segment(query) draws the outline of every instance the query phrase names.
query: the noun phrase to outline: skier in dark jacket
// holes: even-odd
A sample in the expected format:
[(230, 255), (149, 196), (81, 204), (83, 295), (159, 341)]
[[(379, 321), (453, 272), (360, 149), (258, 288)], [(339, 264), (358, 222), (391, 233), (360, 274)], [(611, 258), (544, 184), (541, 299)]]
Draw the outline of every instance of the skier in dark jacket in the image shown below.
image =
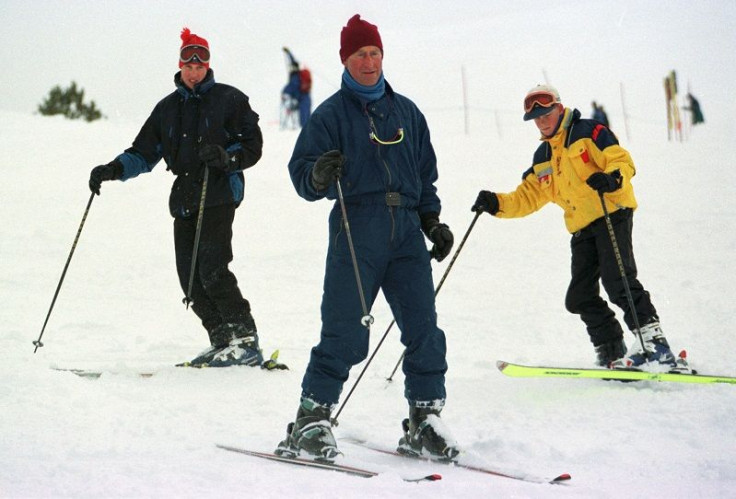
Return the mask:
[[(256, 326), (247, 300), (242, 296), (235, 277), (228, 267), (233, 258), (231, 240), (234, 215), (244, 196), (244, 170), (254, 165), (261, 158), (263, 141), (257, 115), (250, 107), (248, 97), (236, 88), (215, 82), (213, 71), (209, 68), (210, 54), (208, 42), (185, 28), (182, 32), (179, 65), (181, 69), (173, 78), (177, 89), (157, 104), (130, 147), (108, 164), (95, 167), (90, 174), (89, 187), (99, 196), (102, 181), (131, 179), (142, 173), (150, 172), (162, 158), (176, 177), (169, 198), (170, 213), (174, 218), (174, 238), (177, 270), (185, 298), (208, 332), (210, 346), (188, 364), (196, 365), (223, 366), (236, 364), (259, 365), (262, 361)], [(195, 266), (192, 270), (192, 261), (197, 241)], [(204, 208), (200, 218), (200, 204), (203, 200)]]
[[(409, 99), (394, 92), (382, 73), (383, 47), (377, 27), (354, 15), (341, 32), (340, 57), (344, 66), (341, 89), (320, 105), (300, 133), (289, 164), (289, 172), (298, 194), (310, 202), (325, 198), (336, 201), (329, 217), (329, 241), (321, 309), (322, 327), (319, 344), (312, 349), (310, 361), (302, 382), (302, 392), (295, 422), (289, 428), (287, 438), (277, 446), (277, 453), (293, 456), (302, 452), (319, 459), (332, 460), (339, 454), (329, 420), (351, 368), (365, 359), (368, 354), (370, 317), (362, 305), (350, 249), (350, 240), (354, 247), (367, 310), (382, 289), (400, 329), (405, 351), (403, 368), (410, 419), (404, 421), (405, 436), (399, 442), (401, 452), (416, 454), (427, 452), (443, 458), (453, 458), (459, 451), (439, 416), (445, 401), (446, 345), (444, 332), (438, 327), (429, 253), (422, 232), (434, 243), (432, 253), (439, 262), (449, 254), (454, 238), (448, 227), (439, 221), (441, 207), (435, 184), (438, 177), (436, 161), (425, 117)], [(352, 238), (346, 236), (337, 181), (341, 186)]]
[(694, 125), (701, 123), (704, 123), (704, 116), (701, 109), (699, 102), (690, 92), (686, 95), (688, 102), (688, 106), (684, 108), (692, 113), (691, 120), (691, 124)]

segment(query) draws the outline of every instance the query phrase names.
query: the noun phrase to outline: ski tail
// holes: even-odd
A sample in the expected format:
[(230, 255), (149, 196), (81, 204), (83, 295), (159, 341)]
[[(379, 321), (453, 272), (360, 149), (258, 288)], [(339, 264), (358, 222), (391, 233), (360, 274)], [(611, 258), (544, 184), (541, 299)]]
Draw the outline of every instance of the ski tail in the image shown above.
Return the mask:
[[(379, 476), (380, 472), (358, 467), (348, 465), (309, 459), (298, 457), (288, 457), (266, 452), (256, 451), (243, 448), (220, 444), (216, 444), (216, 447), (225, 450), (271, 461), (316, 469), (328, 470), (365, 478), (369, 478)], [(443, 479), (440, 474), (433, 473), (431, 474), (414, 478), (408, 478), (402, 477), (402, 480), (409, 482), (436, 481)]]

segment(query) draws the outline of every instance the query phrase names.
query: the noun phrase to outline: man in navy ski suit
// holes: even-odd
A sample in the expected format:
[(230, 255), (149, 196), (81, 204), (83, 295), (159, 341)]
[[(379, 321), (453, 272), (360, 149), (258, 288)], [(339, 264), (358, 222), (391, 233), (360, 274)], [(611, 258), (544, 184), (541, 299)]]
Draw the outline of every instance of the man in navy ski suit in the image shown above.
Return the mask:
[[(242, 295), (235, 276), (227, 267), (233, 258), (231, 240), (235, 211), (244, 198), (244, 177), (242, 171), (254, 165), (261, 158), (263, 139), (258, 123), (259, 117), (250, 106), (248, 97), (235, 87), (215, 82), (213, 71), (209, 67), (210, 54), (208, 42), (186, 28), (182, 31), (179, 64), (181, 70), (173, 77), (177, 89), (157, 104), (130, 147), (108, 164), (95, 167), (90, 174), (89, 188), (99, 195), (102, 181), (127, 180), (151, 171), (162, 158), (176, 177), (169, 198), (170, 213), (174, 218), (174, 237), (177, 271), (182, 289), (209, 335), (210, 346), (189, 363), (217, 367), (236, 364), (259, 365), (262, 360), (255, 323), (250, 310), (250, 304)], [(197, 242), (196, 265), (192, 269), (192, 260)], [(205, 204), (200, 218), (199, 213), (202, 200)]]
[[(288, 168), (297, 193), (307, 201), (336, 200), (329, 217), (329, 241), (321, 309), (322, 327), (319, 344), (312, 349), (310, 361), (303, 379), (301, 400), (297, 418), (277, 452), (284, 454), (304, 453), (324, 459), (333, 459), (338, 453), (328, 418), (338, 401), (351, 367), (368, 357), (369, 330), (363, 322), (364, 314), (335, 179), (339, 179), (368, 310), (381, 289), (397, 322), (404, 347), (405, 396), (410, 406), (410, 427), (402, 441), (409, 452), (425, 449), (436, 455), (453, 458), (457, 451), (445, 428), (439, 431), (439, 413), (445, 402), (446, 345), (444, 332), (438, 327), (430, 262), (433, 255), (440, 262), (450, 251), (454, 240), (448, 227), (438, 221), (441, 207), (435, 184), (438, 177), (436, 159), (425, 118), (412, 101), (394, 92), (382, 74), (383, 49), (377, 28), (355, 15), (342, 30), (340, 55), (345, 67), (341, 88), (316, 109), (298, 137)], [(432, 253), (428, 252), (423, 233), (434, 243)]]

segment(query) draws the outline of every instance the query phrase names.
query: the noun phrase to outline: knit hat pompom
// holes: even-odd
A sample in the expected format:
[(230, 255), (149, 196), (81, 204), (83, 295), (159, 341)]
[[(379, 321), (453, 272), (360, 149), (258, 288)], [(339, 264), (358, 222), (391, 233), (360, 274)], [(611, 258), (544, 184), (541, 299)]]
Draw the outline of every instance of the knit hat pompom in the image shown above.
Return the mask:
[(184, 27), (181, 33), (181, 37), (183, 44), (182, 46), (187, 45), (189, 39), (191, 35), (191, 31), (188, 27)]

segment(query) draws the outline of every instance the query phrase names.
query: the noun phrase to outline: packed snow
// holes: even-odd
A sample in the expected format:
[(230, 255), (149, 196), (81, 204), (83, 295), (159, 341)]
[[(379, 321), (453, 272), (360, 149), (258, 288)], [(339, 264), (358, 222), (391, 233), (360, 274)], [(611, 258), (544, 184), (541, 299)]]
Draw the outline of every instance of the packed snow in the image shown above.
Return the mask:
[[(247, 495), (275, 497), (736, 497), (736, 386), (559, 379), (513, 379), (495, 369), (496, 359), (534, 364), (593, 367), (594, 353), (581, 322), (563, 309), (569, 274), (569, 247), (561, 210), (552, 205), (520, 221), (481, 216), (471, 231), (471, 206), (479, 189), (512, 190), (529, 164), (538, 139), (534, 124), (521, 121), (521, 101), (527, 89), (548, 77), (566, 104), (589, 116), (591, 99), (603, 102), (616, 133), (637, 165), (634, 245), (642, 283), (650, 292), (673, 350), (687, 349), (691, 365), (703, 373), (735, 376), (732, 292), (736, 244), (735, 185), (729, 175), (735, 104), (725, 91), (732, 83), (733, 61), (721, 74), (716, 65), (735, 50), (734, 34), (724, 29), (736, 9), (727, 2), (709, 2), (681, 16), (697, 21), (719, 17), (707, 30), (722, 49), (712, 55), (692, 32), (680, 31), (691, 52), (644, 54), (634, 42), (660, 37), (675, 45), (683, 42), (656, 23), (665, 19), (679, 27), (680, 17), (658, 13), (655, 2), (624, 2), (606, 17), (604, 2), (552, 2), (531, 14), (536, 2), (470, 2), (456, 11), (422, 12), (414, 24), (408, 6), (380, 1), (360, 13), (380, 28), (386, 49), (385, 76), (397, 91), (414, 99), (427, 116), (439, 162), (442, 218), (465, 243), (450, 269), (450, 259), (432, 265), (436, 284), (447, 276), (437, 299), (439, 322), (448, 338), (447, 406), (441, 415), (471, 462), (503, 472), (551, 478), (566, 471), (574, 477), (566, 486), (524, 482), (455, 468), (380, 455), (349, 443), (356, 438), (390, 450), (398, 442), (406, 409), (401, 371), (387, 381), (403, 350), (389, 310), (381, 296), (372, 311), (371, 353), (388, 329), (387, 338), (341, 413), (335, 433), (346, 463), (382, 472), (369, 479), (269, 462), (217, 449), (216, 443), (271, 452), (295, 415), (310, 348), (317, 342), (329, 202), (309, 203), (296, 196), (286, 168), (298, 131), (278, 129), (278, 98), (286, 77), (279, 50), (286, 44), (314, 70), (316, 102), (336, 89), (342, 71), (337, 54), (340, 27), (359, 9), (332, 2), (307, 8), (315, 17), (301, 26), (301, 38), (285, 39), (282, 15), (275, 30), (236, 30), (235, 13), (265, 24), (274, 11), (229, 4), (234, 11), (221, 12), (210, 2), (202, 17), (171, 15), (132, 41), (133, 50), (153, 39), (156, 64), (130, 80), (132, 64), (118, 58), (113, 71), (90, 68), (107, 47), (127, 44), (125, 36), (112, 36), (96, 46), (82, 44), (56, 55), (83, 73), (94, 69), (96, 85), (107, 90), (88, 94), (109, 117), (91, 124), (32, 114), (55, 80), (40, 63), (31, 68), (12, 59), (2, 87), (14, 71), (40, 89), (22, 110), (9, 101), (0, 105), (0, 193), (4, 218), (0, 250), (0, 347), (5, 361), (0, 364), (0, 497), (222, 497)], [(246, 172), (246, 200), (236, 213), (233, 269), (254, 311), (265, 356), (277, 350), (290, 370), (269, 372), (255, 368), (193, 369), (172, 367), (207, 347), (206, 335), (192, 312), (184, 307), (174, 265), (172, 226), (166, 203), (173, 178), (161, 163), (152, 173), (126, 182), (108, 182), (93, 200), (38, 351), (33, 351), (90, 198), (87, 182), (91, 167), (108, 162), (131, 143), (151, 107), (170, 90), (180, 27), (185, 24), (226, 53), (212, 52), (216, 78), (245, 90), (260, 116), (265, 139), (263, 160)], [(683, 128), (683, 140), (668, 140), (662, 80), (671, 69), (679, 70), (682, 98), (689, 83), (704, 109), (706, 124)], [(236, 39), (246, 46), (252, 38), (262, 49), (236, 68)], [(461, 66), (465, 66), (470, 110), (466, 120), (462, 105)], [(121, 32), (112, 12), (99, 12), (100, 27)], [(85, 379), (63, 369), (103, 370), (100, 379)], [(4, 9), (13, 20), (31, 11), (11, 1)], [(432, 472), (444, 475), (440, 482), (403, 482)], [(88, 37), (88, 25), (54, 12)], [(596, 22), (604, 36), (597, 51), (591, 45)], [(536, 52), (557, 56), (553, 65), (531, 55)], [(363, 368), (353, 369), (341, 402)], [(277, 62), (264, 70), (257, 65), (267, 57)], [(565, 30), (582, 32), (574, 45)], [(72, 14), (86, 2), (70, 2)], [(630, 55), (628, 67), (617, 47)], [(86, 78), (76, 82), (90, 92)]]

